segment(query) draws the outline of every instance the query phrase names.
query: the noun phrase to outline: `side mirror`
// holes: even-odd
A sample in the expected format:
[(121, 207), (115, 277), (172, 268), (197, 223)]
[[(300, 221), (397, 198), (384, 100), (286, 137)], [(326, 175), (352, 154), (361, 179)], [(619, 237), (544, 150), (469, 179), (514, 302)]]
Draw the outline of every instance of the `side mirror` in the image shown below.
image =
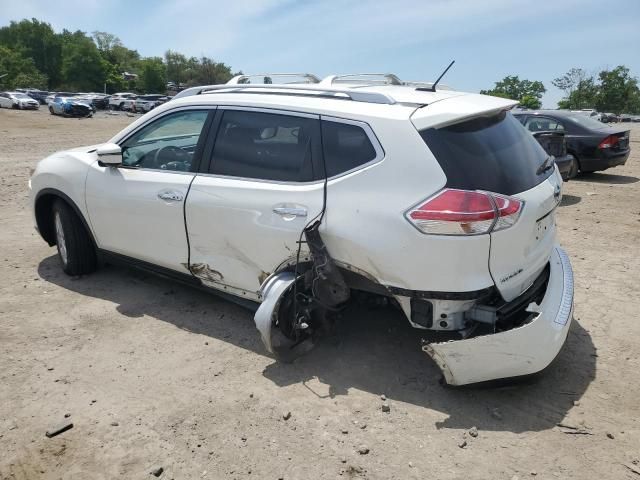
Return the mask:
[(111, 143), (107, 143), (98, 147), (96, 151), (101, 166), (117, 166), (121, 165), (123, 160), (122, 155), (122, 150), (120, 146), (116, 144)]

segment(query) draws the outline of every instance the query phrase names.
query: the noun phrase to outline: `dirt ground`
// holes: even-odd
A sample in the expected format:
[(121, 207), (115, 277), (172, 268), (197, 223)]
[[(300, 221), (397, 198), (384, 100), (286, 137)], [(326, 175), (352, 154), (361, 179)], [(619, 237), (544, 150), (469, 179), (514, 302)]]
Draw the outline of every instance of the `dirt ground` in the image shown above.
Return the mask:
[[(0, 111), (0, 439), (0, 479), (149, 479), (151, 469), (163, 467), (162, 479), (226, 478), (293, 479), (339, 478), (414, 479), (640, 479), (640, 254), (640, 124), (632, 125), (632, 156), (626, 166), (569, 181), (558, 216), (561, 242), (571, 255), (576, 277), (575, 319), (565, 348), (550, 369), (536, 382), (499, 389), (446, 389), (439, 385), (440, 372), (419, 347), (421, 335), (392, 310), (356, 310), (346, 314), (338, 342), (324, 344), (292, 365), (277, 364), (265, 353), (249, 311), (209, 294), (127, 268), (109, 266), (85, 278), (69, 278), (60, 270), (55, 252), (35, 233), (27, 201), (27, 181), (36, 161), (57, 150), (104, 141), (133, 120), (129, 116), (97, 114), (93, 119), (66, 119), (39, 112)], [(44, 433), (68, 416), (75, 427), (49, 440)], [(382, 394), (389, 400), (391, 413), (381, 412)], [(467, 432), (476, 426), (477, 438)]]

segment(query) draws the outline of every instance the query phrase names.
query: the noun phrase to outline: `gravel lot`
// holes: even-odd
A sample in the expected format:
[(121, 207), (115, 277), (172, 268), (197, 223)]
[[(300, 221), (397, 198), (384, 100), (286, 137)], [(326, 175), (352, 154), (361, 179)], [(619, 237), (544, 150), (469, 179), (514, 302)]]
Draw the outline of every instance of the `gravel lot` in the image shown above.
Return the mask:
[[(439, 385), (439, 370), (419, 348), (420, 332), (410, 329), (398, 314), (389, 310), (355, 310), (345, 315), (338, 342), (322, 345), (293, 365), (276, 364), (264, 351), (253, 323), (252, 314), (217, 297), (130, 269), (109, 266), (85, 278), (69, 278), (61, 272), (55, 252), (35, 233), (27, 203), (27, 180), (37, 160), (57, 150), (104, 141), (133, 120), (129, 116), (98, 114), (92, 119), (65, 119), (42, 112), (0, 111), (0, 465), (0, 479), (74, 479), (151, 478), (149, 471), (163, 467), (162, 479), (226, 478), (293, 479), (328, 478), (415, 479), (640, 478), (640, 292), (640, 124), (632, 125), (632, 154), (628, 165), (568, 182), (558, 216), (561, 242), (571, 255), (576, 275), (575, 321), (563, 352), (543, 377), (532, 383), (498, 389), (445, 389)], [(44, 434), (68, 415), (75, 427), (51, 439)], [(382, 394), (386, 395), (390, 413), (381, 412)], [(467, 432), (476, 426), (477, 438)]]

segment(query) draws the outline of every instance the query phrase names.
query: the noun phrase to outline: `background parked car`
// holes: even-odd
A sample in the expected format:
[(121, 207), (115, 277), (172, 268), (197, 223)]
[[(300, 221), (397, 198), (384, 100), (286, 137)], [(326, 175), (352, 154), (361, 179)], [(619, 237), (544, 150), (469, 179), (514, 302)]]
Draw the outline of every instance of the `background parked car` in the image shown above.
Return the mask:
[(37, 89), (25, 88), (27, 89), (16, 89), (16, 91), (24, 93), (36, 100), (42, 105), (46, 104), (46, 98), (49, 94), (49, 91), (44, 91)]
[(21, 92), (2, 92), (0, 95), (0, 107), (8, 108), (23, 109), (39, 109), (39, 102), (35, 100), (26, 94)]
[(131, 104), (137, 96), (136, 94), (128, 92), (114, 93), (109, 99), (109, 108), (114, 109), (124, 110), (129, 109)]
[(589, 116), (561, 110), (539, 110), (522, 112), (514, 111), (513, 113), (524, 126), (533, 132), (540, 131), (564, 131), (566, 140), (567, 152), (573, 155), (578, 163), (579, 171), (583, 173), (603, 170), (625, 164), (630, 153), (629, 130), (621, 126), (606, 125)]
[(106, 100), (107, 95), (98, 93), (79, 93), (74, 97), (81, 98), (88, 101), (97, 109), (106, 109), (108, 104)]
[(577, 159), (571, 154), (567, 153), (567, 148), (565, 136), (565, 132), (558, 130), (550, 131), (546, 129), (541, 131), (532, 132), (533, 136), (549, 155), (553, 156), (556, 164), (564, 181), (567, 181), (576, 176), (579, 169)]
[(135, 112), (140, 112), (145, 113), (162, 104), (169, 100), (167, 96), (159, 94), (149, 94), (143, 95), (137, 97), (133, 103), (132, 108)]
[(56, 96), (53, 101), (49, 103), (48, 107), (51, 114), (56, 115), (79, 117), (89, 117), (93, 115), (94, 109), (90, 103), (85, 100), (72, 97)]

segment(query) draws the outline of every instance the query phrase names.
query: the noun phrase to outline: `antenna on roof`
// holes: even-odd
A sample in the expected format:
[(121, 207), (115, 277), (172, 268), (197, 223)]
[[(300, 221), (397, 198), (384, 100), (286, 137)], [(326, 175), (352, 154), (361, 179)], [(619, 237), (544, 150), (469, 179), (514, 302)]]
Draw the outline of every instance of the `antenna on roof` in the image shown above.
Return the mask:
[(455, 60), (453, 60), (433, 84), (431, 87), (427, 88), (417, 88), (417, 90), (423, 90), (435, 92), (436, 90), (436, 86), (448, 71), (453, 65), (455, 62)]

